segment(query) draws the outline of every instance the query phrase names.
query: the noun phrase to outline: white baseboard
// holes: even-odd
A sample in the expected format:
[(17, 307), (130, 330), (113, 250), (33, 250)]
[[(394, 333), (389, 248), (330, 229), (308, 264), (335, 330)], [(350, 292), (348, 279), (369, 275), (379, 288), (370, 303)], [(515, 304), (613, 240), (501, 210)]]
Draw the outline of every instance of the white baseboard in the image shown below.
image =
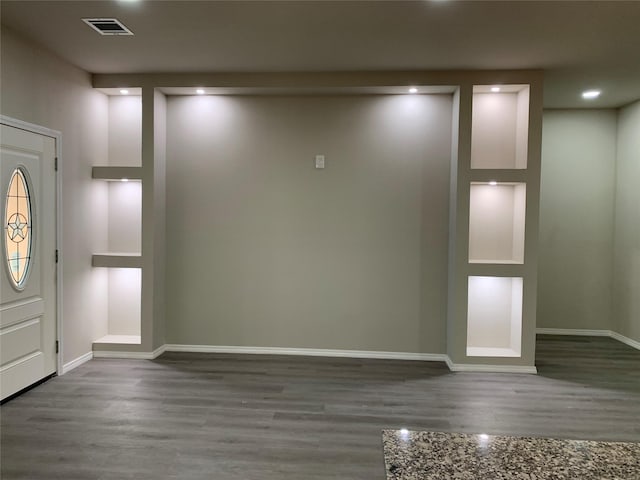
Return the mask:
[(228, 346), (200, 345), (166, 344), (166, 352), (217, 353), (271, 355), (287, 355), (354, 358), (404, 360), (445, 362), (451, 371), (456, 371), (508, 373), (537, 373), (537, 368), (524, 366), (465, 364), (453, 364), (447, 354), (436, 354), (401, 352), (345, 350), (298, 348), (264, 347)]
[(168, 345), (163, 345), (151, 352), (142, 352), (120, 351), (93, 351), (93, 357), (96, 358), (126, 359), (136, 359), (151, 360), (156, 358), (164, 352), (167, 346)]
[(521, 366), (507, 365), (485, 364), (454, 364), (447, 355), (446, 364), (452, 372), (472, 372), (495, 373), (507, 373), (530, 374), (537, 374), (537, 368), (534, 366)]
[(610, 330), (600, 330), (578, 329), (567, 329), (545, 328), (536, 328), (536, 334), (561, 335), (588, 336), (598, 336), (609, 337), (621, 342), (636, 349), (640, 350), (640, 342)]
[(384, 359), (404, 360), (427, 361), (436, 361), (445, 362), (447, 358), (447, 354), (434, 354), (402, 352), (372, 351), (346, 350), (302, 348), (264, 347), (228, 346), (199, 345), (167, 344), (165, 350), (171, 352), (225, 353), (242, 354), (259, 354), (332, 357), (351, 358)]
[(607, 330), (581, 329), (572, 329), (550, 328), (536, 328), (536, 334), (561, 335), (586, 336), (603, 336), (607, 337), (611, 336), (611, 331)]
[[(345, 350), (300, 348), (267, 347), (230, 346), (174, 344), (165, 344), (151, 352), (93, 351), (93, 358), (148, 359), (154, 359), (165, 352), (219, 353), (269, 355), (315, 356), (322, 357), (353, 358), (428, 361), (445, 362), (449, 369), (454, 372), (514, 373), (531, 374), (536, 374), (538, 369), (534, 366), (524, 366), (485, 364), (454, 364), (446, 354), (376, 351)], [(640, 349), (640, 342), (608, 330), (569, 329), (537, 328), (536, 334), (598, 336), (611, 337), (636, 349)], [(91, 358), (84, 359), (85, 355), (64, 366), (64, 372), (76, 367)]]
[(165, 352), (166, 350), (167, 345), (165, 344), (163, 344), (163, 345), (159, 347), (152, 352), (152, 359), (154, 359), (156, 358)]
[(63, 375), (67, 373), (85, 363), (93, 358), (93, 352), (90, 351), (85, 354), (78, 357), (70, 362), (63, 364), (62, 369), (59, 375)]
[(611, 330), (610, 334), (611, 338), (612, 338), (621, 342), (638, 350), (640, 350), (640, 342), (625, 336)]

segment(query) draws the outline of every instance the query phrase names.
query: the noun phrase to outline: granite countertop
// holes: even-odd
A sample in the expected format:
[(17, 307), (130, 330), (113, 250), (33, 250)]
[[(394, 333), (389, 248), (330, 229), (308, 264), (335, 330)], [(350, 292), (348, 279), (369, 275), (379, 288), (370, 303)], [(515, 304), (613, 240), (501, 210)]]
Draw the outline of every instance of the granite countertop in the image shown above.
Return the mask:
[(422, 432), (403, 430), (383, 430), (383, 443), (386, 471), (388, 480), (531, 480), (640, 480), (640, 443), (627, 443), (571, 440), (434, 432)]

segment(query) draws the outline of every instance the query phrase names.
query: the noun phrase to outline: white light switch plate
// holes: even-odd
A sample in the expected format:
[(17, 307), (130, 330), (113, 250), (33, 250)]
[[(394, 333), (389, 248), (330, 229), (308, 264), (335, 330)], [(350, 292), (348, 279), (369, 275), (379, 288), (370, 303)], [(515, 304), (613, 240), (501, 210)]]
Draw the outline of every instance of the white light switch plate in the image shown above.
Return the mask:
[(325, 156), (323, 155), (316, 155), (315, 158), (315, 168), (318, 169), (324, 169), (325, 167)]

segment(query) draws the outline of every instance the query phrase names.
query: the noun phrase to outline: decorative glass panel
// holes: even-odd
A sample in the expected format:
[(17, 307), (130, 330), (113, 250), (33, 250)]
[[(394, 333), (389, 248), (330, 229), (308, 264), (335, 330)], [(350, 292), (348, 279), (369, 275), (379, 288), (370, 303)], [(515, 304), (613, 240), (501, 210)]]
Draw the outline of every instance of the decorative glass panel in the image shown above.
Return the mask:
[(21, 168), (16, 168), (11, 176), (6, 197), (5, 212), (5, 246), (6, 260), (11, 279), (15, 287), (19, 289), (24, 287), (31, 258), (32, 236), (32, 214), (29, 188), (24, 173)]

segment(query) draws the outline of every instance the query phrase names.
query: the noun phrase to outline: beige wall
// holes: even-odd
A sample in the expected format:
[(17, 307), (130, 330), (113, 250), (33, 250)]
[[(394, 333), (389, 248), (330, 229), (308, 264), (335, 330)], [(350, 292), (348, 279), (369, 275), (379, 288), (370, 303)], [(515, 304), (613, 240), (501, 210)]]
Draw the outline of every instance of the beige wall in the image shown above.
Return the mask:
[(107, 309), (106, 294), (108, 282), (106, 269), (92, 269), (90, 260), (92, 252), (106, 249), (106, 219), (97, 217), (95, 211), (103, 211), (108, 198), (107, 186), (97, 187), (91, 184), (91, 165), (107, 163), (107, 117), (108, 107), (106, 97), (92, 89), (90, 75), (57, 58), (48, 52), (22, 39), (3, 26), (1, 33), (1, 99), (0, 110), (2, 114), (62, 132), (63, 208), (62, 245), (64, 282), (63, 313), (64, 324), (63, 362), (68, 362), (90, 351), (93, 340), (107, 333)]
[(616, 213), (615, 222), (614, 294), (613, 310), (615, 330), (628, 337), (640, 342), (640, 171), (640, 101), (620, 110), (618, 119)]
[[(451, 96), (405, 96), (305, 97), (169, 97), (167, 119), (167, 343), (290, 347), (419, 352), (445, 352), (448, 203), (448, 183), (451, 139)], [(316, 171), (313, 158), (318, 154), (326, 155), (326, 169)]]
[(612, 274), (615, 180), (616, 138), (616, 110), (566, 110), (568, 111), (545, 111), (543, 125), (540, 223), (538, 309), (537, 326), (551, 328), (612, 329), (611, 309), (612, 303)]

